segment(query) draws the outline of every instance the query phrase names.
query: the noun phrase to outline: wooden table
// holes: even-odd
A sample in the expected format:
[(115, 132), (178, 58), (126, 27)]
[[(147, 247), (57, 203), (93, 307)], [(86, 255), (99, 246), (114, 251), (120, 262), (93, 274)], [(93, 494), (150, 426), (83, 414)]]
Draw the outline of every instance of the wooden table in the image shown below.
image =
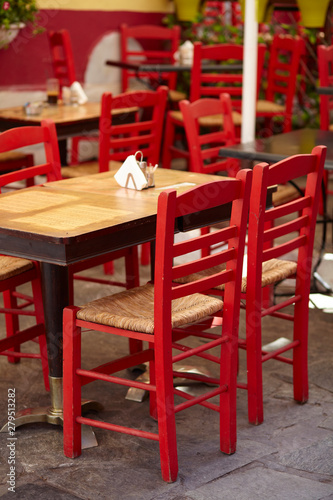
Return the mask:
[(43, 108), (42, 113), (36, 116), (32, 116), (26, 115), (23, 106), (18, 106), (5, 109), (0, 109), (0, 132), (11, 128), (28, 125), (40, 125), (42, 120), (47, 119), (52, 119), (55, 123), (59, 140), (79, 135), (83, 135), (87, 132), (98, 131), (100, 111), (100, 102), (87, 102), (86, 104), (74, 106), (75, 105), (64, 105), (60, 104), (53, 106), (45, 104)]
[[(172, 64), (152, 63), (130, 63), (119, 61), (111, 60), (107, 60), (104, 64), (111, 66), (118, 67), (122, 69), (128, 69), (136, 71), (137, 73), (144, 72), (154, 72), (158, 73), (169, 72), (190, 72), (192, 69), (192, 65), (188, 65), (177, 63)], [(225, 72), (238, 70), (242, 70), (243, 66), (242, 64), (202, 64), (202, 72), (210, 72), (214, 71)]]
[[(100, 102), (88, 102), (82, 105), (66, 105), (60, 104), (53, 106), (45, 104), (41, 114), (34, 116), (26, 115), (23, 106), (18, 106), (5, 109), (0, 109), (0, 133), (11, 128), (29, 125), (40, 125), (42, 120), (46, 119), (50, 119), (54, 121), (56, 127), (60, 150), (61, 162), (65, 166), (67, 163), (66, 158), (67, 154), (66, 147), (66, 139), (75, 136), (98, 135), (99, 125), (99, 120), (101, 108)], [(112, 116), (122, 115), (132, 110), (117, 109), (112, 111)]]
[(268, 138), (258, 139), (248, 143), (234, 145), (221, 148), (219, 155), (233, 158), (274, 163), (292, 155), (299, 154), (311, 153), (312, 149), (317, 145), (323, 145), (327, 146), (327, 151), (325, 165), (325, 169), (329, 170), (333, 170), (333, 133), (330, 131), (304, 128), (306, 129), (295, 130), (287, 133), (274, 135)]
[(333, 87), (317, 87), (316, 89), (318, 94), (323, 95), (333, 95)]
[[(167, 72), (188, 73), (192, 71), (192, 65), (186, 65), (175, 62), (174, 64), (148, 63), (140, 62), (142, 63), (129, 63), (121, 61), (111, 60), (107, 60), (105, 63), (106, 65), (135, 71), (136, 79), (145, 85), (150, 89), (154, 90), (158, 86), (163, 84), (162, 74)], [(230, 72), (242, 70), (243, 66), (242, 64), (202, 64), (202, 72)], [(150, 83), (144, 78), (148, 76), (154, 80), (153, 84)], [(149, 73), (152, 75), (145, 75), (145, 77), (140, 77), (140, 73)]]
[(0, 196), (0, 247), (3, 254), (33, 259), (41, 262), (49, 368), (51, 380), (51, 398), (51, 406), (42, 413), (37, 411), (22, 412), (21, 418), (27, 417), (27, 422), (40, 421), (59, 424), (62, 418), (62, 309), (69, 304), (68, 268), (71, 264), (106, 254), (111, 251), (150, 241), (155, 238), (155, 231), (158, 194), (166, 189), (174, 188), (181, 192), (194, 186), (221, 178), (215, 176), (170, 170), (158, 169), (155, 173), (155, 188), (139, 191), (122, 188), (115, 181), (111, 172), (64, 180), (8, 193)]

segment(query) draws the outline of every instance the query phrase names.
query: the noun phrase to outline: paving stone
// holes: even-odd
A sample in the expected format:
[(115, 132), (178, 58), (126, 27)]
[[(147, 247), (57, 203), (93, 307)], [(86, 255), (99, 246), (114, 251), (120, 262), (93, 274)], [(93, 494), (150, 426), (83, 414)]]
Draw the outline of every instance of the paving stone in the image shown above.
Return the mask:
[(278, 462), (286, 466), (301, 470), (325, 474), (333, 477), (333, 440), (331, 436), (324, 441), (320, 441), (310, 446), (304, 447), (289, 454), (284, 455), (278, 459)]
[(257, 467), (247, 470), (241, 470), (226, 477), (222, 477), (194, 491), (186, 491), (187, 498), (194, 500), (220, 500), (223, 498), (233, 498), (239, 500), (283, 500), (287, 499), (298, 500), (317, 500), (325, 498), (329, 495), (333, 495), (333, 484), (326, 484), (296, 476), (292, 474), (284, 472), (280, 472), (259, 467)]
[[(24, 484), (15, 489), (15, 495), (17, 499), (24, 500), (38, 500), (47, 498), (51, 500), (78, 500), (80, 497), (75, 496), (66, 492), (63, 492), (49, 485)], [(8, 492), (0, 497), (5, 500), (9, 499), (8, 500), (13, 498), (13, 492)]]

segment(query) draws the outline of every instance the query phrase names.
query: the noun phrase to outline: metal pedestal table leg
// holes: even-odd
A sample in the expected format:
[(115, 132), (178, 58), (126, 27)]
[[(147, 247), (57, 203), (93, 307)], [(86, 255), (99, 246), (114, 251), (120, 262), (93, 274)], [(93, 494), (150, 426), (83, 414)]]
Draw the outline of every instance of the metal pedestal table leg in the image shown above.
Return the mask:
[[(44, 309), (46, 329), (46, 336), (49, 370), (50, 390), (51, 406), (47, 407), (34, 408), (30, 408), (17, 412), (15, 418), (15, 428), (25, 424), (41, 422), (48, 423), (54, 425), (63, 425), (63, 389), (62, 366), (62, 347), (63, 343), (62, 326), (62, 313), (64, 308), (69, 304), (68, 283), (68, 271), (67, 267), (43, 263), (42, 265), (43, 293)], [(82, 447), (87, 448), (97, 446), (97, 441), (94, 433), (90, 427), (86, 426), (82, 426)], [(97, 410), (103, 409), (102, 405), (94, 401), (82, 401), (82, 411), (86, 412), (92, 409)], [(2, 427), (1, 432), (8, 432), (8, 423)]]

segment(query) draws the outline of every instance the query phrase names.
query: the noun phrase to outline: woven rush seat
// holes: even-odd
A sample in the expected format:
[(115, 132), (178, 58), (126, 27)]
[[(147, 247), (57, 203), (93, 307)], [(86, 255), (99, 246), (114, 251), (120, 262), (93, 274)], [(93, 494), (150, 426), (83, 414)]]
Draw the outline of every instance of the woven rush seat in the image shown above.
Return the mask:
[[(99, 166), (98, 162), (90, 162), (73, 166), (62, 167), (61, 172), (63, 178), (73, 178), (85, 176), (99, 173)], [(117, 171), (123, 162), (111, 161), (109, 165), (109, 170)]]
[(6, 256), (0, 256), (0, 281), (2, 281), (12, 277), (20, 274), (28, 270), (33, 268), (33, 263), (29, 260), (21, 258), (12, 257)]
[[(214, 115), (202, 117), (198, 120), (199, 124), (203, 127), (217, 127), (223, 125), (223, 116), (219, 114), (220, 115)], [(242, 115), (236, 111), (232, 111), (232, 117), (234, 125), (237, 126), (241, 125), (242, 121)], [(170, 111), (170, 114), (173, 119), (178, 121), (183, 122), (183, 116), (181, 111)]]
[(272, 202), (274, 207), (276, 207), (288, 202), (292, 201), (300, 197), (300, 192), (295, 187), (290, 184), (285, 184), (287, 185), (281, 184), (283, 185), (278, 185), (277, 190), (277, 191), (272, 194)]
[(169, 89), (168, 94), (169, 99), (173, 102), (178, 102), (184, 99), (186, 99), (186, 94), (182, 92), (177, 90)]
[[(81, 307), (77, 314), (77, 318), (82, 320), (128, 330), (152, 334), (154, 333), (154, 287), (151, 283), (146, 285), (95, 300)], [(173, 301), (172, 308), (172, 328), (179, 327), (204, 318), (210, 315), (222, 310), (223, 304), (222, 300), (197, 293), (190, 296), (180, 298)]]
[(256, 111), (262, 113), (267, 113), (265, 112), (272, 113), (279, 113), (279, 112), (283, 113), (286, 111), (286, 107), (283, 105), (278, 104), (274, 102), (266, 100), (258, 100), (256, 104)]
[(28, 154), (17, 152), (3, 152), (5, 153), (0, 153), (0, 162), (2, 162), (22, 160), (26, 159), (27, 155)]
[[(262, 281), (261, 286), (264, 287), (291, 277), (295, 274), (297, 268), (297, 264), (296, 262), (277, 259), (271, 259), (271, 260), (264, 262), (262, 266)], [(221, 266), (216, 266), (202, 272), (192, 274), (174, 281), (180, 283), (187, 283), (201, 279), (206, 276), (210, 276), (225, 269), (225, 265), (219, 265)], [(247, 278), (243, 276), (241, 288), (242, 293), (245, 293), (247, 289)], [(217, 290), (224, 290), (224, 285), (220, 285), (215, 288)]]

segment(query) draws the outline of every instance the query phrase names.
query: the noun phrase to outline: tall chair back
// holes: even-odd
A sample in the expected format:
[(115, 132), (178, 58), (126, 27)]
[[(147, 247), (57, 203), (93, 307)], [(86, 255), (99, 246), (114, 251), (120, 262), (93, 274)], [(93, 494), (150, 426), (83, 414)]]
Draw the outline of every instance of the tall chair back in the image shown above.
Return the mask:
[(64, 86), (69, 86), (76, 80), (76, 76), (73, 53), (71, 41), (69, 33), (65, 28), (58, 31), (49, 31), (48, 36), (51, 53), (51, 59), (54, 77), (59, 80), (60, 88)]
[[(99, 164), (99, 172), (109, 171), (109, 161), (124, 161), (128, 155), (135, 154), (139, 149), (143, 154), (143, 156), (146, 161), (154, 165), (159, 163), (163, 124), (165, 110), (167, 99), (167, 87), (160, 87), (155, 91), (142, 90), (124, 93), (117, 96), (113, 96), (109, 93), (103, 94), (102, 99), (100, 123)], [(116, 125), (112, 124), (112, 117), (111, 110), (120, 109), (127, 110), (134, 115), (134, 119), (128, 120), (128, 115), (123, 113), (124, 122)]]
[[(279, 116), (283, 118), (284, 122), (283, 131), (286, 132), (291, 130), (292, 126), (292, 120), (293, 102), (297, 86), (297, 76), (299, 71), (300, 61), (305, 49), (304, 41), (299, 37), (292, 37), (289, 35), (275, 35), (269, 52), (270, 56), (269, 61), (267, 77), (267, 85), (265, 99), (258, 100), (257, 105), (257, 116), (270, 117)], [(281, 101), (281, 96), (285, 102), (281, 104), (276, 102), (277, 98)]]
[(45, 155), (45, 163), (38, 165), (28, 167), (4, 174), (0, 176), (0, 188), (11, 183), (34, 178), (35, 176), (46, 175), (47, 181), (61, 180), (61, 168), (57, 135), (55, 125), (52, 120), (43, 120), (40, 126), (28, 126), (11, 129), (4, 132), (0, 135), (0, 152), (7, 152), (33, 145), (43, 144)]
[[(247, 275), (243, 288), (246, 293), (246, 330), (248, 409), (250, 422), (257, 424), (263, 422), (262, 363), (272, 358), (293, 365), (294, 399), (302, 403), (306, 402), (308, 398), (307, 352), (309, 295), (312, 272), (312, 260), (314, 238), (326, 151), (326, 146), (316, 146), (311, 154), (293, 156), (270, 166), (266, 164), (256, 165), (253, 170), (253, 182), (251, 196), (248, 232), (248, 258)], [(262, 349), (262, 317), (269, 315), (293, 322), (293, 336), (286, 345), (269, 349)], [(307, 179), (304, 196), (275, 208), (266, 208), (267, 191), (269, 186), (285, 183), (300, 178)], [(262, 288), (274, 285), (287, 278), (295, 278), (294, 295), (266, 308), (262, 301)], [(293, 313), (279, 311), (294, 303)], [(292, 359), (282, 354), (291, 350), (293, 354)]]
[[(16, 363), (22, 358), (41, 358), (45, 388), (49, 390), (48, 368), (42, 295), (40, 270), (38, 263), (26, 259), (0, 255), (0, 291), (3, 295), (3, 306), (0, 311), (5, 316), (6, 330), (6, 337), (0, 339), (0, 354), (7, 356), (10, 362)], [(29, 146), (42, 145), (45, 153), (45, 164), (31, 166), (0, 175), (0, 188), (15, 182), (30, 180), (39, 175), (46, 175), (48, 181), (60, 180), (60, 161), (56, 131), (54, 123), (49, 120), (44, 120), (40, 126), (29, 126), (10, 129), (0, 134), (0, 153), (10, 153), (18, 149)], [(31, 352), (27, 346), (21, 353), (21, 345), (38, 337), (40, 348), (40, 353)], [(22, 292), (19, 286), (31, 284), (32, 296)], [(35, 317), (36, 323), (32, 325), (23, 324), (22, 317)], [(31, 196), (36, 197), (34, 193), (30, 192)], [(8, 200), (10, 203), (10, 194)]]
[[(241, 66), (239, 70), (229, 70), (224, 72), (212, 71), (206, 72), (204, 68), (205, 64), (214, 64), (223, 66), (223, 63), (242, 66), (243, 62), (243, 45), (231, 44), (226, 44), (204, 45), (200, 42), (194, 42), (194, 53), (191, 77), (190, 100), (192, 102), (203, 97), (218, 97), (220, 93), (227, 93), (231, 96), (233, 109), (241, 112), (242, 93), (243, 71)], [(259, 43), (258, 48), (257, 81), (257, 96), (259, 91), (266, 47), (265, 45)]]
[[(180, 27), (176, 26), (169, 28), (152, 25), (129, 26), (123, 23), (120, 27), (121, 49), (121, 61), (127, 63), (136, 63), (140, 62), (156, 64), (160, 63), (169, 64), (174, 64), (174, 54), (178, 49), (180, 38)], [(137, 77), (142, 78), (146, 77), (156, 84), (162, 81), (169, 89), (174, 90), (176, 86), (177, 73), (173, 72), (164, 72), (160, 73), (152, 72), (138, 72), (128, 69), (122, 69), (122, 91), (124, 92), (130, 88), (129, 80)], [(130, 39), (133, 39), (142, 45), (142, 49), (131, 49), (130, 44)]]
[[(190, 101), (193, 102), (201, 98), (213, 97), (217, 98), (221, 93), (227, 93), (231, 96), (232, 110), (232, 115), (237, 137), (240, 135), (240, 127), (242, 123), (241, 107), (242, 93), (242, 80), (243, 46), (234, 44), (218, 44), (210, 46), (205, 46), (200, 42), (195, 42), (194, 47), (194, 54), (191, 75)], [(185, 158), (188, 163), (190, 155), (187, 147), (179, 147), (176, 143), (176, 130), (184, 127), (182, 112), (170, 110), (167, 114), (164, 145), (163, 150), (163, 168), (170, 168), (172, 159), (175, 158)], [(259, 44), (258, 50), (257, 91), (260, 84), (265, 51), (265, 45)], [(228, 69), (223, 71), (209, 70), (205, 70), (204, 65), (216, 65), (223, 68), (223, 63), (236, 65), (238, 63), (241, 67), (238, 71)], [(214, 128), (222, 126), (222, 117), (221, 114), (219, 124), (216, 116), (212, 117), (211, 121), (207, 115), (204, 126)]]
[[(333, 86), (333, 45), (329, 46), (319, 45), (317, 49), (318, 61), (319, 78), (320, 86), (325, 87), (329, 87)], [(330, 119), (330, 114), (333, 109), (333, 95), (326, 95), (320, 94), (320, 128), (323, 130), (333, 130), (333, 123), (331, 126)]]
[[(232, 114), (231, 97), (227, 94), (220, 94), (219, 99), (202, 98), (191, 103), (188, 101), (180, 101), (180, 107), (183, 117), (190, 157), (190, 171), (205, 173), (215, 173), (221, 171), (227, 171), (228, 175), (234, 177), (238, 169), (238, 161), (221, 158), (220, 153), (221, 147), (236, 144), (236, 137)], [(212, 129), (205, 127), (205, 118), (209, 117), (210, 122), (215, 115), (217, 122), (217, 130)], [(223, 119), (221, 124), (221, 114)]]

